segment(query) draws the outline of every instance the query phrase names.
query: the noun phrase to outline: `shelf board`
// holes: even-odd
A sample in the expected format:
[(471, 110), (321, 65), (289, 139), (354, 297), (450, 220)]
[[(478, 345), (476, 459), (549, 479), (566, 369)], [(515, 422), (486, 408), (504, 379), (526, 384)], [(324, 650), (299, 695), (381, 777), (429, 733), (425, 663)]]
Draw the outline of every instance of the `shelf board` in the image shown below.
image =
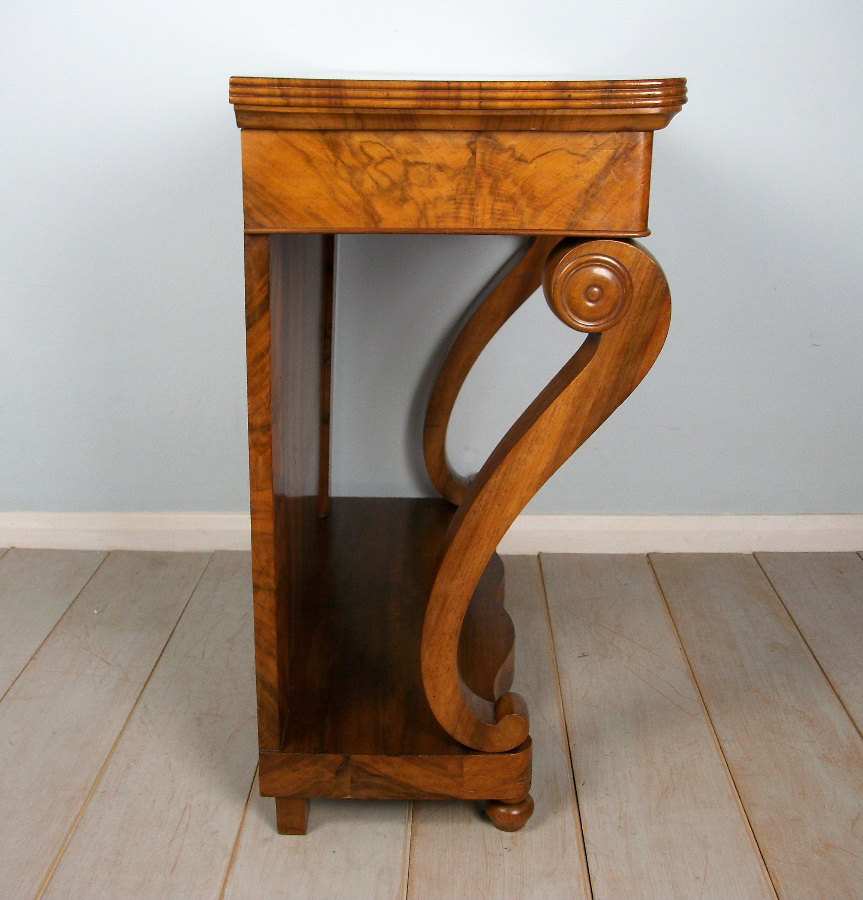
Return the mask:
[[(368, 498), (332, 498), (329, 517), (317, 521), (304, 551), (305, 567), (301, 578), (288, 670), (287, 725), (280, 753), (261, 753), (261, 790), (275, 796), (469, 796), (506, 798), (500, 782), (512, 782), (511, 796), (525, 794), (530, 772), (530, 741), (510, 753), (484, 754), (458, 744), (437, 722), (426, 700), (421, 676), (420, 653), (423, 619), (437, 558), (455, 508), (440, 499)], [(462, 630), (463, 658), (474, 662), (461, 670), (473, 690), (486, 697), (509, 687), (514, 632), (502, 604), (502, 564), (495, 554), (478, 587)]]

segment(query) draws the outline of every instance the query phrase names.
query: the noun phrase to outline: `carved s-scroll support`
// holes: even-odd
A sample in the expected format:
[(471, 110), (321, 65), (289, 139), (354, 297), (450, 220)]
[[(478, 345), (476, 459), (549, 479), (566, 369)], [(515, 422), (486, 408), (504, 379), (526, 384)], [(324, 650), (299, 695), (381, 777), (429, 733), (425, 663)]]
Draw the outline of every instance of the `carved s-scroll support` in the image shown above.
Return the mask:
[(556, 235), (535, 237), (527, 251), (492, 290), (471, 316), (450, 349), (436, 380), (427, 408), (423, 434), (424, 455), (427, 469), (433, 484), (443, 497), (457, 506), (462, 500), (469, 485), (451, 470), (446, 459), (445, 444), (448, 425), (457, 397), (470, 370), (482, 351), (503, 324), (540, 286), (544, 262), (559, 239)]
[(429, 598), (423, 629), (422, 672), (427, 699), (440, 725), (459, 742), (480, 751), (501, 752), (516, 748), (528, 735), (527, 706), (519, 695), (506, 692), (493, 703), (474, 694), (462, 679), (457, 660), (460, 629), (473, 592), (495, 548), (518, 514), (545, 482), (635, 389), (658, 356), (670, 323), (670, 296), (664, 275), (652, 256), (634, 243), (612, 240), (564, 240), (551, 252), (542, 281), (550, 306), (567, 325), (587, 333), (584, 343), (506, 434), (468, 488), (448, 531)]

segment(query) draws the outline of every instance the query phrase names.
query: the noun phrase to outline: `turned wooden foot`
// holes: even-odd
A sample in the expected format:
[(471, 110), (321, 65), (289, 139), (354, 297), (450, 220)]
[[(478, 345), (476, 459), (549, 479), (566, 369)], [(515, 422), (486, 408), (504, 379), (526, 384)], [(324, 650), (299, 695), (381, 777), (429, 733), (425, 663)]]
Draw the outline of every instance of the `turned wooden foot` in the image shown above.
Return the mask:
[(307, 827), (309, 805), (309, 800), (301, 798), (281, 798), (275, 797), (277, 830), (279, 834), (288, 835), (306, 835)]
[(507, 803), (502, 801), (492, 800), (486, 801), (485, 810), (488, 817), (499, 830), (513, 832), (521, 829), (530, 818), (534, 810), (534, 801), (529, 793), (525, 799), (517, 803)]

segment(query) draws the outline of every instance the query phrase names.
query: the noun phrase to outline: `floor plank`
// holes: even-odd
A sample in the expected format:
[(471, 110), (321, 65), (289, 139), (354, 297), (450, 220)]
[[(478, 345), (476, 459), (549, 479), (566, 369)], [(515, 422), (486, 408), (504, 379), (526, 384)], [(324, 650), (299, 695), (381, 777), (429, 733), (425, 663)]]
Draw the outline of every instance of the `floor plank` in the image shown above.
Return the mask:
[(0, 770), (3, 774), (3, 788), (0, 792), (0, 894), (4, 899), (35, 896), (82, 808), (115, 741), (203, 571), (209, 558), (208, 554), (142, 553), (110, 553), (0, 703)]
[(754, 831), (780, 897), (863, 897), (863, 742), (754, 557), (730, 555), (657, 555), (652, 561)]
[(287, 836), (276, 833), (275, 806), (273, 799), (259, 797), (257, 779), (251, 793), (234, 860), (229, 872), (224, 895), (225, 900), (276, 900), (404, 900), (408, 830), (408, 804), (402, 801), (311, 800), (309, 830), (306, 836)]
[(789, 613), (811, 649), (859, 730), (863, 731), (863, 560), (855, 553), (759, 553), (757, 558)]
[(515, 623), (517, 639), (516, 681), (513, 687), (528, 700), (534, 749), (532, 796), (536, 804), (535, 813), (523, 831), (507, 834), (499, 831), (487, 820), (481, 819), (478, 806), (464, 802), (418, 802), (414, 804), (408, 897), (412, 900), (442, 900), (467, 897), (500, 900), (507, 898), (588, 898), (590, 894), (568, 752), (552, 657), (537, 557), (520, 556), (506, 558), (506, 606)]
[(542, 563), (570, 741), (592, 885), (596, 898), (773, 898), (773, 890), (733, 788), (645, 556), (578, 555), (542, 555)]
[(0, 661), (0, 697), (1, 699), (63, 614), (106, 556), (104, 552), (14, 549), (8, 552), (0, 550)]
[(219, 898), (257, 764), (250, 553), (216, 553), (197, 587), (139, 701), (103, 775), (46, 890), (44, 898), (86, 897), (92, 900), (125, 897)]

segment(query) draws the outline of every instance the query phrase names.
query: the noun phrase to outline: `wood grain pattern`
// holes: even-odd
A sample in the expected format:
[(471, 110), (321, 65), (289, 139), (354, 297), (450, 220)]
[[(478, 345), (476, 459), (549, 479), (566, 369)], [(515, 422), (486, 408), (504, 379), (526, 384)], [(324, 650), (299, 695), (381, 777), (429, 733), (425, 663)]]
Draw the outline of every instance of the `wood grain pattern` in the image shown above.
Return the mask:
[(532, 816), (535, 808), (533, 797), (529, 794), (524, 799), (516, 802), (507, 802), (495, 800), (487, 800), (484, 806), (484, 811), (489, 820), (501, 831), (507, 833), (517, 832), (522, 829)]
[(253, 575), (254, 591), (259, 742), (262, 749), (278, 751), (286, 719), (286, 701), (290, 671), (289, 657), (296, 612), (296, 596), (302, 576), (305, 540), (317, 517), (320, 485), (321, 387), (321, 360), (324, 295), (327, 291), (326, 269), (330, 264), (322, 235), (246, 236), (246, 309)]
[(504, 568), (502, 560), (495, 554), (490, 561), (475, 592), (467, 611), (460, 636), (458, 652), (458, 666), (462, 676), (477, 695), (493, 702), (512, 687), (515, 670), (515, 630), (511, 619), (504, 605)]
[(457, 336), (440, 369), (431, 393), (424, 422), (423, 439), (424, 458), (431, 481), (441, 495), (457, 506), (464, 497), (468, 484), (467, 480), (452, 472), (446, 457), (446, 438), (448, 426), (455, 403), (469, 372), (485, 347), (508, 319), (541, 286), (543, 266), (550, 252), (559, 240), (555, 237), (539, 237), (533, 239), (525, 254), (518, 260), (475, 310)]
[(321, 800), (312, 802), (309, 831), (305, 838), (282, 837), (277, 832), (274, 804), (258, 795), (257, 784), (253, 789), (223, 896), (224, 900), (330, 900), (337, 898), (356, 900), (403, 900), (405, 889), (405, 878), (409, 841), (407, 803), (399, 801), (368, 801), (364, 802)]
[(780, 897), (858, 897), (863, 895), (860, 824), (863, 819), (863, 742), (753, 556), (692, 554), (650, 557), (764, 858)]
[[(297, 646), (302, 648), (302, 666), (290, 682), (287, 706), (291, 713), (280, 753), (261, 752), (260, 786), (264, 794), (281, 797), (455, 797), (520, 801), (530, 788), (530, 741), (508, 753), (491, 756), (471, 751), (448, 735), (435, 720), (423, 694), (419, 650), (425, 605), (437, 555), (453, 510), (445, 501), (431, 499), (333, 498), (328, 518), (316, 520), (315, 538), (308, 546), (296, 629)], [(475, 660), (469, 675), (474, 690), (491, 693), (512, 653), (512, 624), (497, 600), (502, 572), (499, 561), (493, 561), (478, 593), (475, 617), (488, 617), (471, 632), (488, 647), (462, 650)]]
[(527, 712), (518, 695), (504, 695), (494, 704), (473, 694), (457, 673), (456, 656), (459, 634), (469, 599), (493, 551), (520, 511), (559, 467), (632, 392), (650, 368), (662, 347), (670, 321), (670, 297), (663, 273), (651, 256), (635, 245), (616, 241), (591, 241), (578, 244), (574, 251), (591, 261), (611, 259), (629, 274), (633, 295), (627, 314), (606, 331), (591, 335), (498, 444), (470, 486), (450, 525), (432, 587), (423, 631), (422, 670), (426, 695), (434, 714), (446, 731), (465, 745), (492, 753), (510, 749), (523, 741), (527, 733)]
[[(513, 752), (496, 759), (479, 759), (445, 733), (430, 714), (419, 677), (419, 645), (422, 617), (437, 550), (452, 514), (447, 504), (431, 501), (429, 520), (422, 503), (408, 503), (393, 521), (333, 516), (331, 522), (320, 521), (321, 356), (323, 351), (328, 257), (325, 238), (318, 235), (284, 235), (247, 239), (247, 307), (255, 601), (259, 731), (262, 789), (277, 797), (336, 796), (452, 796), (521, 801), (529, 789), (531, 749), (526, 733)], [(499, 659), (477, 652), (476, 689), (491, 694), (510, 663), (511, 625), (497, 603), (487, 609), (475, 641), (487, 641)], [(358, 654), (369, 653), (379, 661), (371, 668), (354, 665)], [(291, 658), (295, 646), (302, 649), (302, 669), (292, 671)], [(356, 605), (358, 596), (368, 598), (366, 607)], [(433, 527), (418, 525), (424, 514)], [(370, 608), (378, 609), (378, 620), (369, 617)], [(410, 612), (394, 615), (397, 604)], [(379, 502), (379, 509), (400, 507)], [(487, 676), (480, 670), (495, 663)]]
[(285, 729), (292, 670), (291, 659), (296, 635), (299, 604), (309, 543), (318, 519), (320, 490), (321, 378), (327, 259), (325, 238), (320, 235), (274, 235), (270, 237), (270, 350), (272, 413), (276, 622), (274, 627), (277, 641), (279, 706), (283, 717), (279, 724), (280, 739)]
[(15, 549), (8, 553), (0, 551), (0, 675), (0, 699), (4, 695), (107, 554), (100, 551), (71, 551)]
[[(305, 805), (285, 801), (321, 796), (476, 797), (495, 789), (488, 815), (503, 829), (523, 825), (530, 814), (528, 711), (523, 697), (508, 690), (513, 674), (513, 630), (493, 582), (494, 548), (519, 511), (563, 462), (633, 390), (652, 364), (664, 340), (669, 318), (668, 287), (654, 259), (633, 245), (609, 241), (573, 242), (573, 236), (627, 237), (646, 234), (653, 130), (664, 127), (687, 99), (684, 79), (607, 82), (393, 82), (234, 78), (230, 94), (241, 130), (246, 248), (250, 459), (261, 788), (279, 798), (279, 828), (298, 832), (305, 828)], [(342, 232), (508, 233), (541, 236), (475, 316), (439, 378), (425, 434), (431, 476), (449, 500), (463, 501), (451, 522), (443, 507), (390, 503), (383, 515), (342, 517), (327, 526), (315, 524), (328, 510), (330, 371), (334, 234)], [(545, 235), (568, 236), (550, 265), (567, 273), (547, 287), (552, 306), (571, 325), (594, 333), (503, 439), (468, 491), (448, 469), (444, 451), (446, 425), (464, 376), (491, 335), (536, 286), (541, 259), (553, 246)], [(613, 312), (594, 320), (593, 302), (608, 289)], [(570, 315), (572, 303), (589, 314)]]
[(390, 753), (368, 754), (354, 752), (341, 754), (304, 752), (262, 753), (260, 759), (261, 790), (265, 796), (341, 799), (450, 799), (483, 800), (493, 796), (509, 803), (519, 803), (528, 793), (531, 783), (532, 742), (529, 738), (515, 750), (497, 754), (486, 754), (450, 748), (451, 752), (394, 754)]
[(246, 232), (405, 232), (646, 235), (652, 136), (651, 132), (588, 133), (369, 131), (242, 131), (244, 216)]
[(536, 811), (525, 830), (509, 835), (478, 821), (479, 810), (462, 803), (414, 803), (408, 900), (448, 900), (468, 896), (506, 900), (535, 896), (548, 900), (590, 898), (590, 893), (564, 726), (552, 659), (537, 557), (507, 557), (506, 563), (506, 601), (517, 631), (518, 690), (526, 697), (532, 711), (532, 731), (536, 746), (531, 792), (536, 798)]
[(253, 650), (250, 562), (248, 553), (217, 553), (202, 577), (166, 649), (150, 679), (47, 888), (43, 898), (218, 897), (223, 882), (254, 776), (257, 756), (254, 708)]
[(577, 789), (593, 890), (598, 897), (650, 897), (774, 898), (774, 892), (730, 780), (645, 556), (542, 555), (541, 559), (570, 740)]
[(308, 799), (275, 797), (276, 825), (279, 834), (288, 835), (305, 835), (307, 831), (310, 803)]
[(376, 81), (325, 79), (292, 79), (233, 77), (230, 83), (230, 100), (234, 105), (238, 125), (243, 128), (304, 130), (365, 129), (454, 131), (492, 130), (597, 131), (645, 131), (665, 127), (686, 101), (686, 80), (681, 78), (629, 81), (534, 82), (514, 81), (495, 82), (459, 81)]
[(824, 671), (859, 730), (863, 731), (863, 560), (855, 553), (758, 553), (757, 559)]
[(0, 772), (4, 773), (0, 804), (0, 897), (33, 897), (57, 856), (139, 694), (210, 558), (205, 554), (136, 553), (111, 552), (0, 703)]
[(246, 235), (245, 240), (245, 303), (251, 532), (255, 633), (255, 650), (259, 744), (262, 749), (278, 749), (285, 716), (283, 680), (278, 667), (278, 644), (279, 598), (276, 591), (278, 578), (275, 542), (275, 496), (273, 478), (273, 427), (270, 290), (270, 237)]

